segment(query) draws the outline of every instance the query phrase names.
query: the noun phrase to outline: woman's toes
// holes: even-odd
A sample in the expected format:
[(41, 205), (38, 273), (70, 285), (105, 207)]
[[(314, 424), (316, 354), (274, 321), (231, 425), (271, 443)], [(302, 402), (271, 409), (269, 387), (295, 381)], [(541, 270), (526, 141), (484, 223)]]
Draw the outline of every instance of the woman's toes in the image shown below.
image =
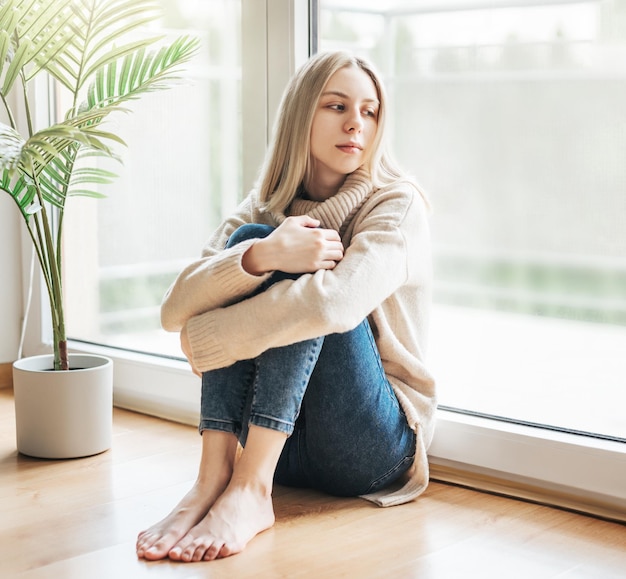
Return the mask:
[(224, 544), (223, 542), (214, 542), (206, 551), (204, 555), (204, 560), (214, 560), (219, 556)]

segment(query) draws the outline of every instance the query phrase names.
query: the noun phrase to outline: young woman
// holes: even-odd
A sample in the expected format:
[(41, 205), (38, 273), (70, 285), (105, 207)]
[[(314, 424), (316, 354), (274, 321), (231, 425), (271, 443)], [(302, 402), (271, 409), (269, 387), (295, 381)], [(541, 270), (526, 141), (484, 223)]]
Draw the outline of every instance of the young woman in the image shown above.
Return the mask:
[(382, 83), (369, 64), (346, 53), (324, 53), (311, 58), (290, 82), (283, 98), (274, 138), (256, 188), (210, 239), (200, 259), (184, 270), (167, 293), (161, 310), (164, 329), (180, 332), (182, 348), (195, 372), (202, 377), (201, 423), (202, 453), (198, 477), (191, 490), (167, 517), (139, 535), (136, 552), (140, 558), (185, 561), (210, 560), (240, 552), (253, 537), (275, 523), (271, 495), (273, 483), (313, 488), (338, 496), (361, 496), (382, 506), (400, 504), (418, 496), (428, 484), (427, 449), (432, 437), (435, 402), (434, 383), (423, 363), (431, 293), (431, 269), (426, 202), (415, 185), (393, 165), (384, 147), (386, 99)]

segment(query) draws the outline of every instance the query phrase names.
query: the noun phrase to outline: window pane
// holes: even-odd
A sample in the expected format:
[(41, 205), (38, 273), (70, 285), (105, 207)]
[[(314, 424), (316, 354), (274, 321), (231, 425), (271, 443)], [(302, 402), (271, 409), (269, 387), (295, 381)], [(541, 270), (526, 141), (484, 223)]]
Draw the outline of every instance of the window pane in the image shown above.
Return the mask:
[(185, 68), (184, 79), (175, 88), (148, 94), (129, 105), (133, 113), (117, 117), (114, 128), (129, 146), (120, 152), (124, 164), (110, 167), (121, 177), (105, 191), (108, 198), (98, 201), (73, 199), (68, 212), (66, 234), (66, 285), (69, 335), (73, 338), (143, 351), (181, 356), (178, 336), (160, 330), (159, 306), (167, 288), (181, 269), (199, 254), (201, 248), (223, 216), (231, 212), (238, 202), (241, 192), (241, 40), (241, 0), (171, 0), (163, 3), (165, 11), (161, 28), (171, 37), (190, 33), (201, 38), (202, 45), (199, 55)]
[(439, 382), (440, 404), (459, 409), (626, 439), (624, 413), (626, 374), (626, 239), (626, 162), (626, 2), (525, 3), (462, 1), (407, 1), (386, 3), (340, 0), (320, 0), (320, 50), (348, 48), (373, 60), (384, 75), (393, 106), (392, 144), (399, 161), (418, 178), (431, 197), (436, 304), (432, 325), (430, 364)]

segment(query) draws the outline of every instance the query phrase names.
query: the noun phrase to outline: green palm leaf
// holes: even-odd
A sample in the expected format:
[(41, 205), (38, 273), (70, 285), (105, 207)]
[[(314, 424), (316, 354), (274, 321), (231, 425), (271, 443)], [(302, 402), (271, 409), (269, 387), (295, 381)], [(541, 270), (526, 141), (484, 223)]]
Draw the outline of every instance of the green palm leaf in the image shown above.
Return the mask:
[[(68, 26), (73, 16), (71, 9), (72, 0), (57, 0), (51, 3), (43, 3), (38, 0), (23, 1), (7, 0), (1, 7), (0, 18), (2, 29), (6, 34), (5, 39), (0, 41), (0, 49), (8, 56), (12, 50), (13, 54), (6, 72), (1, 90), (4, 95), (8, 94), (20, 72), (27, 81), (35, 75), (70, 42), (71, 38)], [(5, 45), (8, 37), (9, 45)]]
[(6, 31), (10, 37), (17, 26), (18, 18), (17, 11), (13, 1), (5, 1), (0, 6), (0, 29)]
[(0, 30), (0, 76), (1, 76), (5, 63), (9, 58), (9, 53), (12, 48), (10, 38), (10, 34), (8, 30), (3, 27)]
[(31, 41), (27, 39), (24, 39), (17, 48), (6, 72), (1, 91), (4, 96), (10, 91), (12, 86), (22, 69), (33, 57), (36, 53), (36, 49)]
[(74, 196), (83, 196), (95, 198), (104, 198), (104, 194), (96, 189), (88, 188), (85, 185), (107, 185), (112, 183), (117, 176), (115, 173), (98, 167), (79, 167), (84, 157), (97, 155), (107, 157), (106, 153), (92, 149), (86, 154), (87, 149), (71, 146), (60, 156), (44, 167), (39, 178), (39, 182), (44, 199), (58, 208), (63, 208), (68, 198)]
[[(58, 170), (55, 160), (61, 158), (74, 148), (81, 146), (96, 150), (108, 157), (116, 158), (114, 151), (108, 146), (107, 142), (115, 142), (124, 145), (124, 141), (115, 134), (99, 130), (96, 124), (81, 126), (73, 126), (73, 123), (79, 124), (76, 118), (71, 120), (42, 130), (36, 133), (26, 141), (21, 143), (19, 151), (7, 156), (6, 163), (0, 157), (0, 167), (18, 167), (21, 171), (34, 177), (39, 177), (41, 173), (50, 164)], [(58, 175), (57, 180), (63, 182), (63, 175)]]
[[(106, 158), (109, 156), (98, 150), (81, 148), (78, 153), (72, 175), (70, 186), (68, 189), (68, 197), (74, 196), (105, 197), (105, 195), (99, 191), (89, 189), (85, 189), (84, 185), (108, 185), (114, 182), (117, 177), (117, 174), (93, 165), (93, 158)], [(86, 166), (87, 162), (92, 163), (92, 165)]]
[(40, 156), (44, 157), (43, 164), (47, 163), (50, 159), (59, 155), (72, 143), (108, 150), (107, 146), (102, 144), (97, 131), (91, 131), (89, 127), (81, 129), (70, 125), (60, 124), (42, 130), (36, 133), (26, 141), (22, 151), (22, 160), (31, 155), (36, 158)]
[(180, 65), (190, 60), (197, 51), (200, 42), (195, 38), (185, 36), (174, 41), (170, 47), (148, 52), (142, 49), (126, 56), (119, 62), (111, 62), (99, 69), (93, 83), (89, 86), (87, 105), (88, 110), (105, 110), (109, 107), (118, 107), (125, 102), (137, 98), (143, 94), (164, 88), (177, 79), (175, 73)]
[(73, 0), (74, 17), (69, 27), (72, 33), (72, 41), (65, 45), (64, 49), (57, 54), (53, 62), (46, 65), (46, 70), (76, 95), (96, 70), (112, 61), (136, 50), (140, 46), (154, 42), (155, 38), (129, 39), (129, 33), (137, 30), (160, 16), (160, 6), (152, 0)]
[(11, 170), (15, 169), (18, 165), (25, 142), (21, 135), (14, 129), (4, 124), (0, 123), (0, 169), (6, 169)]
[(17, 178), (6, 168), (2, 174), (2, 179), (0, 182), (0, 189), (9, 194), (16, 203), (27, 224), (32, 214), (32, 210), (36, 197), (36, 188), (22, 175)]
[(30, 80), (62, 51), (72, 39), (72, 31), (69, 25), (73, 17), (71, 6), (71, 0), (58, 0), (55, 4), (41, 9), (32, 17), (34, 21), (27, 21), (23, 18), (20, 22), (20, 34), (25, 38), (32, 38), (36, 51), (33, 60), (33, 64), (25, 74), (26, 80)]

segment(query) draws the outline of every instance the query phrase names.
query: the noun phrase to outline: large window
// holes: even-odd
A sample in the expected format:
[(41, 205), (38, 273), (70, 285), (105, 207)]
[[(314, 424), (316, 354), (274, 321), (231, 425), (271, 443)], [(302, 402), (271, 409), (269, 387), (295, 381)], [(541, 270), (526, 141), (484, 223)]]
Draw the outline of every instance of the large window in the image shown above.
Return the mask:
[[(626, 240), (622, 224), (626, 210), (626, 108), (626, 0), (560, 2), (396, 1), (319, 0), (312, 22), (319, 50), (347, 48), (374, 60), (385, 78), (392, 102), (392, 144), (399, 161), (417, 177), (432, 198), (436, 288), (429, 363), (438, 380), (441, 406), (624, 440), (626, 425), (621, 415), (626, 379)], [(74, 339), (180, 358), (178, 336), (160, 330), (159, 307), (164, 291), (184, 265), (196, 257), (210, 233), (244, 194), (242, 119), (242, 7), (257, 11), (255, 33), (270, 12), (267, 53), (278, 52), (276, 30), (285, 23), (295, 26), (292, 12), (304, 2), (270, 2), (167, 0), (161, 28), (168, 34), (192, 33), (202, 38), (202, 50), (177, 88), (144, 96), (133, 114), (118, 119), (118, 128), (130, 147), (122, 152), (125, 165), (112, 168), (121, 175), (102, 201), (75, 199), (68, 211), (66, 277), (70, 337)], [(269, 127), (282, 83), (266, 85), (272, 101), (258, 109), (268, 117), (257, 121)]]
[(434, 207), (432, 222), (436, 281), (430, 364), (439, 384), (441, 406), (625, 441), (626, 327), (626, 162), (626, 2), (622, 0), (565, 2), (457, 1), (370, 2), (341, 0), (320, 0), (320, 50), (348, 48), (372, 59), (385, 77), (394, 110), (393, 149), (402, 164), (413, 173), (429, 193)]
[(626, 107), (626, 0), (573, 1), (475, 0), (161, 0), (167, 10), (161, 26), (166, 33), (193, 32), (203, 39), (203, 51), (187, 70), (187, 81), (173, 90), (147, 95), (132, 114), (117, 122), (129, 145), (120, 177), (104, 200), (72, 203), (66, 219), (66, 280), (72, 348), (106, 353), (115, 359), (115, 404), (192, 424), (198, 421), (199, 382), (182, 359), (177, 336), (159, 329), (159, 305), (164, 291), (184, 265), (193, 259), (223, 215), (230, 212), (255, 179), (285, 82), (310, 51), (347, 48), (371, 58), (382, 72), (391, 95), (393, 148), (402, 165), (413, 172), (431, 196), (436, 289), (428, 363), (437, 377), (442, 411), (430, 454), (431, 466), (506, 478), (510, 486), (528, 484), (588, 500), (582, 508), (610, 516), (626, 516), (624, 386), (626, 382), (626, 241), (621, 224), (626, 213)]

